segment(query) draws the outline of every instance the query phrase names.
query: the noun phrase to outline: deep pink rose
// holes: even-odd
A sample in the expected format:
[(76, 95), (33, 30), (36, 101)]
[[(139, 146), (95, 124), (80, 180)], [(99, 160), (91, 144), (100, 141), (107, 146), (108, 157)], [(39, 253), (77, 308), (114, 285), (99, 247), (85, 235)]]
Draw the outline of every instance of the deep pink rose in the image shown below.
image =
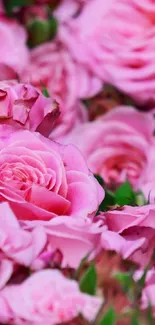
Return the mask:
[(36, 273), (30, 276), (26, 281), (19, 285), (14, 285), (6, 287), (0, 292), (0, 322), (3, 323), (18, 325), (24, 324), (47, 325), (54, 325), (62, 322), (66, 322), (77, 316), (80, 312), (87, 319), (92, 322), (102, 304), (101, 298), (87, 295), (81, 292), (76, 281), (65, 278), (59, 271), (47, 269)]
[(148, 166), (151, 162), (151, 150), (153, 143), (153, 135), (154, 123), (152, 117), (146, 113), (139, 112), (131, 107), (126, 107), (122, 106), (106, 114), (102, 117), (95, 121), (83, 124), (74, 129), (69, 136), (63, 139), (65, 143), (73, 143), (80, 149), (86, 159), (88, 166), (93, 173), (100, 174), (103, 178), (105, 182), (110, 188), (114, 188), (128, 179), (135, 189), (140, 189), (142, 185), (148, 183), (148, 174), (150, 175), (150, 166)]
[[(11, 69), (10, 70), (10, 74), (11, 78), (14, 77), (13, 73), (21, 73), (21, 72), (28, 63), (29, 56), (29, 52), (26, 45), (26, 33), (23, 27), (16, 22), (16, 21), (2, 17), (0, 17), (0, 28), (1, 42), (0, 61), (0, 65), (4, 69), (5, 69), (6, 69), (6, 78), (5, 78), (3, 74), (3, 78), (4, 79), (9, 79), (7, 69)], [(0, 78), (2, 81), (1, 71), (0, 73)], [(4, 70), (3, 71), (4, 75)], [(11, 73), (12, 70), (12, 74)]]
[(18, 221), (7, 203), (1, 203), (0, 206), (0, 288), (2, 288), (10, 278), (13, 273), (14, 265), (18, 264), (23, 265), (27, 267), (30, 266), (33, 262), (39, 255), (42, 251), (46, 243), (46, 235), (43, 227), (38, 225), (30, 232), (27, 230), (23, 230), (20, 226)]
[(109, 211), (103, 214), (104, 223), (107, 227), (108, 231), (103, 232), (101, 242), (102, 247), (106, 249), (115, 250), (121, 254), (125, 258), (129, 258), (138, 263), (142, 267), (146, 266), (150, 261), (154, 250), (155, 240), (155, 205), (147, 205), (140, 207), (135, 207), (125, 206), (122, 210), (117, 210)]
[(46, 138), (37, 133), (33, 133), (26, 130), (17, 130), (11, 127), (5, 125), (0, 127), (0, 200), (9, 202), (11, 207), (19, 219), (26, 220), (49, 220), (54, 217), (64, 215), (78, 217), (94, 216), (98, 207), (104, 196), (104, 191), (89, 171), (85, 162), (79, 151), (73, 145), (63, 146)]
[(53, 255), (56, 251), (60, 251), (62, 255), (61, 266), (64, 267), (71, 266), (69, 267), (75, 268), (79, 265), (81, 260), (90, 252), (90, 258), (92, 259), (100, 249), (100, 240), (101, 234), (106, 228), (100, 220), (95, 222), (95, 219), (93, 222), (88, 218), (82, 219), (84, 218), (72, 218), (65, 216), (59, 216), (61, 217), (54, 218), (49, 221), (23, 221), (22, 225), (24, 229), (29, 230), (35, 229), (38, 225), (43, 226), (48, 238), (47, 245), (42, 253), (36, 260), (33, 264), (34, 269), (42, 268), (51, 263)]
[(51, 133), (52, 127), (59, 113), (58, 106), (56, 103), (49, 98), (44, 97), (40, 90), (36, 89), (35, 87), (28, 84), (17, 84), (19, 83), (8, 81), (10, 82), (0, 82), (0, 123), (12, 125), (18, 128), (24, 128), (28, 129), (32, 131), (39, 130), (42, 134), (47, 136)]
[(155, 79), (154, 77), (155, 63), (154, 53), (155, 49), (155, 31), (154, 27), (155, 11), (155, 5), (152, 0), (145, 0), (141, 1), (135, 0), (114, 0), (108, 1), (95, 0), (87, 2), (81, 14), (68, 22), (66, 27), (62, 26), (60, 33), (62, 39), (69, 46), (75, 58), (81, 62), (89, 65), (96, 74), (103, 80), (115, 86), (131, 96), (141, 104), (148, 103), (155, 103)]

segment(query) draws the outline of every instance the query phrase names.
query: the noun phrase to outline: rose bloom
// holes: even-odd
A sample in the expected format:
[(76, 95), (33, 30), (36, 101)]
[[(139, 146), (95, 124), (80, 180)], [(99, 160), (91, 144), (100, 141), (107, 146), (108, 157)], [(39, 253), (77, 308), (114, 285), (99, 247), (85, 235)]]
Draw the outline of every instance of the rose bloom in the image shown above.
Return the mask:
[(59, 271), (47, 269), (36, 273), (32, 275), (20, 285), (11, 285), (3, 289), (0, 294), (0, 322), (3, 323), (19, 325), (24, 324), (53, 325), (70, 320), (80, 313), (82, 313), (85, 318), (91, 321), (94, 319), (101, 305), (102, 301), (100, 298), (88, 295), (81, 292), (76, 281), (65, 278)]
[[(148, 182), (148, 171), (150, 174), (150, 168), (147, 170), (150, 159), (149, 156), (153, 140), (153, 136), (154, 122), (150, 114), (138, 112), (135, 108), (122, 106), (104, 115), (104, 116), (93, 122), (86, 123), (75, 128), (68, 136), (63, 138), (65, 143), (73, 143), (80, 149), (86, 159), (88, 166), (92, 172), (101, 175), (108, 187), (114, 189), (119, 185), (128, 179), (134, 188), (135, 189), (140, 189), (142, 185)], [(149, 189), (147, 191), (148, 194)]]
[(33, 261), (37, 258), (42, 251), (46, 243), (46, 235), (42, 226), (38, 226), (30, 232), (21, 228), (18, 221), (7, 203), (5, 202), (0, 204), (0, 288), (2, 288), (10, 278), (14, 271), (14, 266), (22, 265), (27, 267), (32, 265)]
[(88, 2), (93, 0), (62, 0), (59, 5), (58, 7), (57, 5), (55, 12), (54, 10), (54, 15), (57, 19), (59, 23), (60, 24), (68, 22), (72, 17), (78, 16), (81, 12), (82, 9), (83, 11), (84, 5)]
[(63, 146), (46, 138), (37, 133), (33, 133), (26, 130), (17, 130), (9, 126), (1, 125), (0, 128), (0, 200), (9, 202), (11, 207), (16, 215), (21, 220), (49, 220), (54, 217), (64, 215), (75, 217), (91, 217), (95, 215), (96, 211), (104, 196), (104, 191), (90, 172), (80, 152), (73, 145)]
[(43, 134), (47, 135), (51, 132), (52, 126), (56, 119), (59, 114), (58, 106), (54, 100), (47, 98), (42, 94), (40, 90), (29, 84), (19, 84), (15, 82), (7, 81), (9, 82), (0, 82), (0, 98), (1, 110), (0, 115), (1, 123), (12, 125), (18, 128), (24, 128), (28, 129), (32, 131), (39, 130)]
[(150, 262), (154, 250), (155, 240), (155, 222), (154, 224), (155, 216), (155, 205), (145, 205), (147, 206), (136, 207), (124, 206), (121, 210), (117, 210), (109, 211), (103, 214), (104, 223), (107, 227), (108, 231), (103, 232), (101, 240), (101, 246), (105, 249), (114, 250), (121, 254), (124, 259), (129, 258), (133, 261), (137, 263), (143, 268)]
[(35, 48), (31, 52), (31, 58), (30, 62), (27, 66), (21, 77), (24, 81), (32, 82), (35, 86), (42, 87), (43, 84), (48, 90), (51, 96), (55, 98), (58, 102), (63, 103), (66, 107), (70, 107), (74, 105), (77, 99), (82, 98), (87, 98), (95, 95), (102, 87), (102, 85), (98, 78), (93, 75), (87, 68), (86, 66), (77, 64), (73, 59), (68, 50), (59, 40), (54, 41), (46, 43)]
[(102, 220), (95, 221), (96, 216), (93, 221), (88, 218), (72, 218), (65, 216), (60, 216), (49, 221), (26, 221), (22, 222), (22, 228), (31, 231), (36, 228), (38, 224), (44, 228), (47, 236), (47, 245), (43, 251), (34, 262), (32, 267), (35, 269), (40, 269), (45, 267), (51, 264), (55, 255), (58, 251), (61, 252), (60, 263), (61, 267), (65, 268), (66, 267), (77, 268), (84, 257), (89, 254), (90, 259), (94, 258), (100, 249), (100, 241), (101, 233), (107, 229), (103, 224)]
[[(50, 134), (45, 134), (41, 132), (43, 135), (47, 136), (51, 139), (61, 143), (62, 142), (63, 144), (64, 138), (65, 138), (79, 125), (84, 123), (88, 121), (88, 111), (84, 104), (79, 100), (75, 102), (75, 104), (64, 112), (63, 113), (61, 109), (62, 107), (60, 104), (60, 115), (55, 117), (54, 115), (53, 119), (54, 117), (53, 123), (48, 130), (51, 130)], [(39, 131), (40, 133), (40, 128)]]
[(0, 29), (1, 41), (0, 62), (0, 66), (3, 70), (0, 74), (0, 79), (7, 79), (14, 78), (15, 74), (20, 73), (28, 63), (29, 56), (29, 52), (27, 48), (26, 43), (27, 38), (26, 33), (23, 27), (13, 20), (2, 17), (0, 17)]
[(36, 89), (35, 87), (28, 84), (19, 84), (12, 81), (6, 82), (0, 82), (0, 124), (7, 124), (12, 125), (18, 128), (24, 128), (29, 129), (32, 131), (39, 130), (43, 134), (47, 136), (51, 133), (52, 127), (59, 112), (58, 109), (58, 105), (52, 99), (44, 97), (40, 90)]
[[(44, 84), (52, 98), (53, 98), (59, 103), (60, 107), (61, 115), (58, 121), (59, 128), (58, 132), (64, 135), (64, 131), (72, 128), (75, 121), (84, 121), (79, 116), (84, 109), (79, 100), (93, 96), (102, 89), (102, 82), (93, 74), (89, 70), (86, 65), (77, 64), (66, 47), (58, 40), (46, 43), (31, 50), (31, 60), (21, 75), (21, 80), (25, 82), (29, 82), (41, 89)], [(82, 116), (86, 116), (86, 113), (82, 113)]]
[[(146, 277), (145, 286), (142, 293), (141, 302), (141, 308), (145, 310), (151, 305), (152, 311), (155, 318), (155, 300), (154, 296), (155, 284), (155, 273), (154, 269), (150, 269), (152, 270), (149, 270)], [(140, 276), (142, 276), (141, 272), (138, 272)]]
[(81, 14), (68, 22), (66, 27), (62, 26), (60, 33), (63, 40), (69, 46), (75, 58), (81, 62), (89, 65), (96, 74), (103, 80), (110, 84), (114, 85), (121, 90), (131, 96), (140, 104), (148, 104), (152, 106), (155, 101), (155, 82), (154, 78), (155, 62), (154, 56), (155, 46), (155, 31), (154, 27), (155, 13), (155, 5), (152, 0), (145, 0), (141, 1), (135, 0), (113, 0), (103, 3), (103, 0), (93, 0), (86, 4)]

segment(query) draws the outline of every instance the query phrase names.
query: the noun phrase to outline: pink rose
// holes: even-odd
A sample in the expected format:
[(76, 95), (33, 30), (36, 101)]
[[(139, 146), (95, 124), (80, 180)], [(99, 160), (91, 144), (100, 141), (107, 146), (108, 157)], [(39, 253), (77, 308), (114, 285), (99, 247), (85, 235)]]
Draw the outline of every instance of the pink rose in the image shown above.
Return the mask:
[(143, 184), (147, 183), (148, 179), (148, 172), (150, 175), (150, 168), (147, 169), (148, 164), (150, 163), (151, 147), (153, 143), (153, 135), (154, 123), (152, 117), (146, 113), (141, 113), (130, 107), (124, 107), (122, 106), (106, 114), (101, 118), (93, 122), (86, 123), (77, 127), (68, 136), (63, 139), (65, 143), (73, 143), (80, 149), (87, 161), (88, 166), (93, 173), (100, 174), (109, 188), (114, 188), (128, 179), (135, 189), (140, 189)]
[[(142, 294), (141, 301), (141, 308), (145, 310), (146, 309), (148, 308), (151, 303), (151, 305), (154, 317), (155, 315), (155, 298), (154, 294), (155, 288), (155, 273), (154, 269), (148, 271), (145, 283), (145, 287)], [(139, 275), (142, 276), (142, 274)]]
[(154, 28), (155, 6), (152, 0), (145, 0), (141, 1), (135, 0), (113, 0), (103, 3), (103, 0), (94, 0), (87, 3), (80, 15), (68, 22), (66, 27), (62, 26), (59, 35), (68, 46), (77, 60), (90, 66), (95, 73), (104, 81), (115, 86), (131, 96), (140, 104), (146, 103), (151, 105), (155, 103), (155, 82), (154, 78), (155, 62), (154, 56), (155, 46), (155, 33)]
[(49, 42), (39, 46), (31, 51), (31, 60), (21, 77), (25, 81), (30, 82), (36, 86), (41, 87), (44, 85), (48, 90), (51, 96), (55, 98), (58, 102), (63, 103), (66, 107), (70, 107), (74, 105), (77, 99), (90, 97), (94, 95), (101, 90), (102, 86), (101, 82), (88, 70), (86, 66), (77, 64), (73, 59), (66, 47), (61, 43), (57, 40), (53, 42)]
[(153, 253), (155, 242), (155, 205), (147, 205), (140, 207), (135, 207), (125, 206), (122, 210), (117, 210), (109, 211), (103, 214), (104, 223), (107, 227), (108, 231), (103, 232), (101, 239), (101, 246), (106, 249), (114, 250), (120, 253), (125, 258), (129, 258), (138, 263), (141, 267), (145, 267), (149, 263)]
[[(90, 252), (90, 258), (92, 258), (96, 255), (100, 248), (100, 240), (101, 234), (106, 228), (101, 221), (102, 220), (92, 222), (89, 218), (84, 219), (82, 218), (72, 218), (65, 216), (59, 216), (61, 217), (54, 218), (49, 221), (39, 221), (39, 225), (44, 227), (46, 233), (48, 238), (47, 246), (43, 252), (36, 260), (33, 265), (34, 269), (42, 268), (52, 261), (53, 252), (60, 251), (62, 255), (61, 267), (65, 267), (69, 266), (73, 268), (77, 268), (83, 258)], [(22, 224), (23, 228), (27, 230), (31, 230), (38, 226), (38, 221), (24, 221)]]
[(58, 19), (59, 23), (63, 23), (68, 22), (68, 20), (75, 16), (79, 15), (79, 14), (83, 8), (85, 3), (93, 0), (62, 0), (59, 5), (54, 12), (54, 16)]
[[(0, 64), (3, 68), (4, 69), (10, 69), (10, 76), (14, 78), (13, 73), (21, 73), (21, 72), (28, 63), (29, 55), (29, 53), (26, 44), (26, 33), (22, 26), (19, 25), (16, 21), (2, 17), (0, 17), (0, 27), (1, 43), (0, 60)], [(3, 80), (4, 79), (8, 79), (8, 73), (6, 70), (6, 78), (4, 78), (4, 74), (3, 76)], [(2, 77), (0, 72), (0, 79), (2, 80)], [(12, 74), (11, 76), (11, 72), (12, 70)]]
[(60, 107), (61, 115), (58, 121), (59, 129), (59, 133), (61, 128), (63, 130), (61, 132), (63, 135), (64, 129), (70, 129), (73, 125), (73, 121), (77, 121), (80, 114), (82, 105), (81, 105), (78, 100), (93, 96), (101, 90), (102, 84), (99, 79), (90, 72), (86, 65), (78, 64), (73, 59), (68, 50), (63, 44), (63, 43), (58, 40), (52, 42), (46, 43), (36, 48), (31, 51), (31, 61), (21, 76), (21, 80), (25, 82), (29, 82), (38, 87), (42, 87), (43, 84), (46, 87), (52, 98), (53, 98), (59, 103)]
[(0, 292), (0, 322), (3, 323), (19, 325), (23, 324), (53, 325), (70, 320), (75, 317), (80, 313), (84, 315), (84, 317), (90, 321), (93, 321), (102, 303), (101, 299), (97, 297), (89, 296), (80, 292), (78, 285), (76, 281), (65, 278), (59, 271), (47, 269), (36, 273), (30, 276), (26, 281), (19, 285), (14, 285), (6, 287)]
[(7, 203), (1, 203), (0, 206), (0, 288), (2, 288), (10, 278), (13, 273), (13, 268), (15, 264), (25, 265), (26, 267), (31, 265), (33, 261), (37, 258), (42, 251), (46, 243), (46, 236), (42, 226), (38, 226), (30, 232), (21, 228), (15, 216)]
[[(80, 100), (76, 102), (74, 106), (69, 109), (60, 112), (60, 116), (57, 118), (55, 118), (55, 123), (53, 123), (53, 127), (51, 127), (51, 132), (48, 137), (51, 139), (61, 143), (62, 142), (64, 141), (64, 138), (66, 138), (70, 132), (76, 128), (76, 126), (88, 121), (88, 113), (87, 109), (83, 103)], [(46, 134), (45, 134), (46, 136), (48, 135)]]
[(17, 130), (11, 127), (0, 126), (0, 200), (9, 202), (11, 207), (18, 218), (24, 220), (49, 220), (54, 217), (64, 215), (78, 217), (94, 216), (104, 196), (104, 191), (89, 171), (83, 158), (79, 151), (73, 145), (63, 146), (46, 138), (37, 133), (33, 133), (26, 130)]
[(17, 84), (19, 83), (8, 81), (10, 82), (0, 82), (0, 108), (1, 106), (0, 115), (0, 123), (12, 125), (18, 128), (24, 128), (29, 129), (32, 131), (38, 130), (38, 131), (47, 136), (51, 133), (52, 127), (59, 112), (57, 103), (48, 98), (44, 97), (41, 92), (41, 91), (32, 86), (28, 84)]

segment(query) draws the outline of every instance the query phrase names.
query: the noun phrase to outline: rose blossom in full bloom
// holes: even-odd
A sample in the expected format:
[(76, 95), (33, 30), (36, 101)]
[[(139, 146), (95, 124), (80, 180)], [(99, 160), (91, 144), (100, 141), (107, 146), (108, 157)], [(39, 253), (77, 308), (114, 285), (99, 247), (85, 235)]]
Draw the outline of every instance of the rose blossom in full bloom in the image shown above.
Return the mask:
[(98, 78), (93, 75), (84, 65), (80, 65), (76, 63), (63, 43), (59, 42), (59, 40), (54, 41), (46, 43), (35, 48), (31, 52), (31, 58), (30, 62), (21, 77), (24, 81), (30, 82), (36, 86), (41, 87), (44, 85), (48, 90), (51, 96), (55, 98), (58, 102), (63, 103), (67, 107), (71, 107), (75, 103), (77, 99), (83, 98), (87, 98), (93, 96), (102, 89), (102, 85)]
[(42, 251), (46, 243), (46, 235), (42, 226), (38, 226), (30, 232), (22, 229), (19, 223), (8, 204), (8, 203), (0, 203), (0, 288), (2, 288), (10, 278), (13, 273), (15, 265), (21, 265), (29, 267)]
[(76, 281), (65, 278), (59, 271), (47, 269), (36, 273), (32, 275), (20, 285), (11, 285), (4, 288), (0, 293), (0, 322), (3, 323), (18, 325), (24, 324), (45, 325), (53, 325), (70, 320), (80, 313), (88, 320), (93, 321), (103, 301), (99, 297), (89, 296), (81, 292)]
[(0, 63), (0, 76), (0, 80), (14, 78), (17, 73), (19, 74), (24, 68), (28, 63), (29, 56), (29, 52), (27, 47), (26, 44), (26, 33), (23, 27), (13, 20), (2, 17), (0, 17), (0, 30), (1, 40)]
[(58, 134), (65, 134), (69, 129), (73, 128), (75, 121), (82, 121), (87, 119), (86, 115), (83, 111), (84, 109), (79, 100), (93, 96), (102, 89), (102, 82), (87, 69), (86, 65), (78, 64), (76, 62), (72, 57), (70, 53), (63, 43), (56, 39), (55, 41), (46, 43), (31, 50), (31, 59), (29, 63), (21, 76), (21, 80), (25, 82), (29, 82), (41, 89), (44, 84), (52, 98), (53, 98), (59, 103), (61, 112), (60, 119), (58, 119), (58, 125), (59, 127)]
[(150, 261), (154, 250), (155, 240), (155, 205), (145, 205), (147, 206), (136, 207), (124, 206), (121, 210), (117, 210), (109, 211), (103, 214), (104, 223), (107, 227), (107, 231), (103, 232), (101, 240), (101, 244), (103, 248), (107, 249), (114, 250), (121, 254), (123, 258), (129, 258), (140, 265), (143, 269)]
[(33, 265), (34, 269), (39, 269), (43, 268), (51, 262), (54, 254), (58, 251), (61, 252), (61, 259), (60, 263), (62, 267), (66, 267), (77, 268), (84, 257), (88, 254), (90, 254), (90, 260), (97, 254), (100, 249), (100, 240), (101, 234), (108, 229), (104, 226), (102, 220), (95, 221), (96, 216), (93, 221), (88, 218), (72, 218), (65, 216), (60, 216), (48, 221), (24, 221), (22, 224), (23, 228), (27, 230), (32, 230), (39, 225), (44, 227), (48, 240), (45, 248), (41, 255), (34, 261)]
[[(154, 149), (155, 147), (153, 144), (153, 135), (154, 123), (152, 118), (149, 114), (136, 111), (134, 108), (122, 106), (104, 115), (104, 116), (93, 122), (86, 123), (77, 127), (77, 128), (72, 131), (68, 137), (64, 137), (64, 143), (73, 143), (80, 149), (86, 159), (88, 166), (92, 172), (101, 175), (105, 182), (109, 188), (114, 188), (128, 179), (134, 188), (135, 189), (140, 189), (142, 185), (148, 182), (148, 172), (152, 178), (153, 173), (153, 169), (148, 168), (150, 158), (152, 145)], [(148, 194), (150, 188), (148, 187), (146, 195)], [(154, 187), (154, 183), (149, 185)]]
[(81, 154), (78, 149), (71, 145), (63, 146), (55, 142), (51, 141), (37, 133), (33, 133), (26, 130), (17, 130), (9, 126), (1, 125), (0, 128), (0, 200), (9, 202), (11, 207), (18, 218), (24, 220), (49, 220), (54, 217), (63, 215), (75, 217), (90, 217), (94, 216), (104, 196), (104, 191), (90, 172)]
[(52, 99), (44, 97), (41, 91), (32, 86), (28, 84), (21, 84), (11, 81), (6, 82), (0, 82), (0, 124), (8, 124), (14, 126), (18, 128), (25, 128), (33, 131), (37, 130), (44, 135), (48, 136), (51, 132), (53, 124), (55, 120), (59, 113), (58, 106)]
[(155, 102), (155, 60), (154, 56), (155, 44), (155, 29), (154, 25), (155, 17), (155, 3), (151, 0), (114, 0), (108, 1), (94, 0), (87, 3), (80, 15), (66, 23), (66, 28), (62, 27), (60, 33), (63, 40), (69, 45), (74, 57), (81, 62), (88, 63), (101, 79), (115, 86), (133, 97), (138, 103), (142, 104), (147, 103), (151, 104)]
[(63, 0), (59, 3), (61, 4), (55, 8), (57, 9), (54, 11), (54, 15), (57, 19), (59, 23), (60, 24), (67, 22), (73, 17), (74, 17), (80, 14), (81, 10), (83, 9), (85, 4), (89, 1), (89, 2), (93, 0)]

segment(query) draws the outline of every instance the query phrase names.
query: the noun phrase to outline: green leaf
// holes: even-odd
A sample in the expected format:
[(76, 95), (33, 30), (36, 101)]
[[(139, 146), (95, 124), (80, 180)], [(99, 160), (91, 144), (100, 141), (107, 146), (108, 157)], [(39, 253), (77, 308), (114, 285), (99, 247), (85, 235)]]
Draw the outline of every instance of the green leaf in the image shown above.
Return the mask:
[(149, 266), (147, 266), (144, 270), (144, 271), (140, 279), (139, 279), (137, 283), (140, 288), (143, 289), (145, 285), (145, 282), (147, 274), (149, 270)]
[(101, 176), (97, 174), (94, 174), (94, 176), (97, 180), (100, 185), (103, 186), (104, 184), (104, 182)]
[(29, 40), (28, 42), (30, 47), (34, 47), (48, 41), (53, 39), (55, 37), (57, 30), (57, 25), (58, 27), (57, 21), (55, 17), (50, 17), (50, 19), (49, 20), (45, 20), (37, 18), (36, 18), (27, 26), (29, 34)]
[(133, 190), (129, 182), (127, 181), (121, 185), (116, 191), (115, 193), (116, 203), (121, 206), (126, 205), (130, 205), (134, 206), (137, 205), (136, 202), (136, 195)]
[(78, 267), (75, 272), (75, 278), (77, 279), (79, 277), (80, 273), (81, 270), (84, 265), (87, 261), (90, 254), (89, 252), (81, 261)]
[(101, 320), (100, 319), (99, 325), (112, 325), (116, 324), (116, 314), (114, 309), (112, 308), (114, 307), (110, 307), (106, 312)]
[(90, 266), (81, 278), (80, 281), (80, 287), (81, 291), (90, 295), (95, 295), (97, 283), (97, 278), (95, 266), (92, 263)]
[(154, 325), (154, 320), (152, 307), (150, 304), (147, 310), (147, 315), (148, 325)]
[(131, 325), (140, 325), (140, 323), (138, 319), (138, 315), (136, 314), (135, 313), (132, 317), (131, 321)]
[(120, 283), (124, 291), (125, 292), (127, 293), (130, 289), (132, 286), (134, 282), (133, 281), (133, 274), (129, 272), (125, 273), (121, 272), (118, 272), (114, 274), (114, 277), (118, 280), (119, 280)]
[(140, 191), (139, 190), (136, 194), (136, 202), (138, 206), (142, 206), (147, 205), (147, 202), (145, 198), (143, 193)]
[(101, 211), (103, 212), (108, 210), (110, 206), (114, 206), (116, 203), (116, 201), (114, 193), (113, 193), (110, 191), (105, 191), (105, 196), (99, 207), (99, 210), (97, 211)]
[(33, 4), (35, 2), (32, 0), (5, 0), (4, 2), (4, 6), (7, 13), (8, 14), (10, 15), (12, 13), (13, 9), (24, 6), (28, 6)]
[(53, 39), (55, 36), (57, 32), (58, 28), (58, 23), (57, 19), (53, 16), (51, 18), (50, 16), (49, 23), (49, 35), (50, 39)]
[(42, 92), (45, 97), (49, 98), (50, 96), (48, 91), (46, 87), (44, 85), (42, 88)]

